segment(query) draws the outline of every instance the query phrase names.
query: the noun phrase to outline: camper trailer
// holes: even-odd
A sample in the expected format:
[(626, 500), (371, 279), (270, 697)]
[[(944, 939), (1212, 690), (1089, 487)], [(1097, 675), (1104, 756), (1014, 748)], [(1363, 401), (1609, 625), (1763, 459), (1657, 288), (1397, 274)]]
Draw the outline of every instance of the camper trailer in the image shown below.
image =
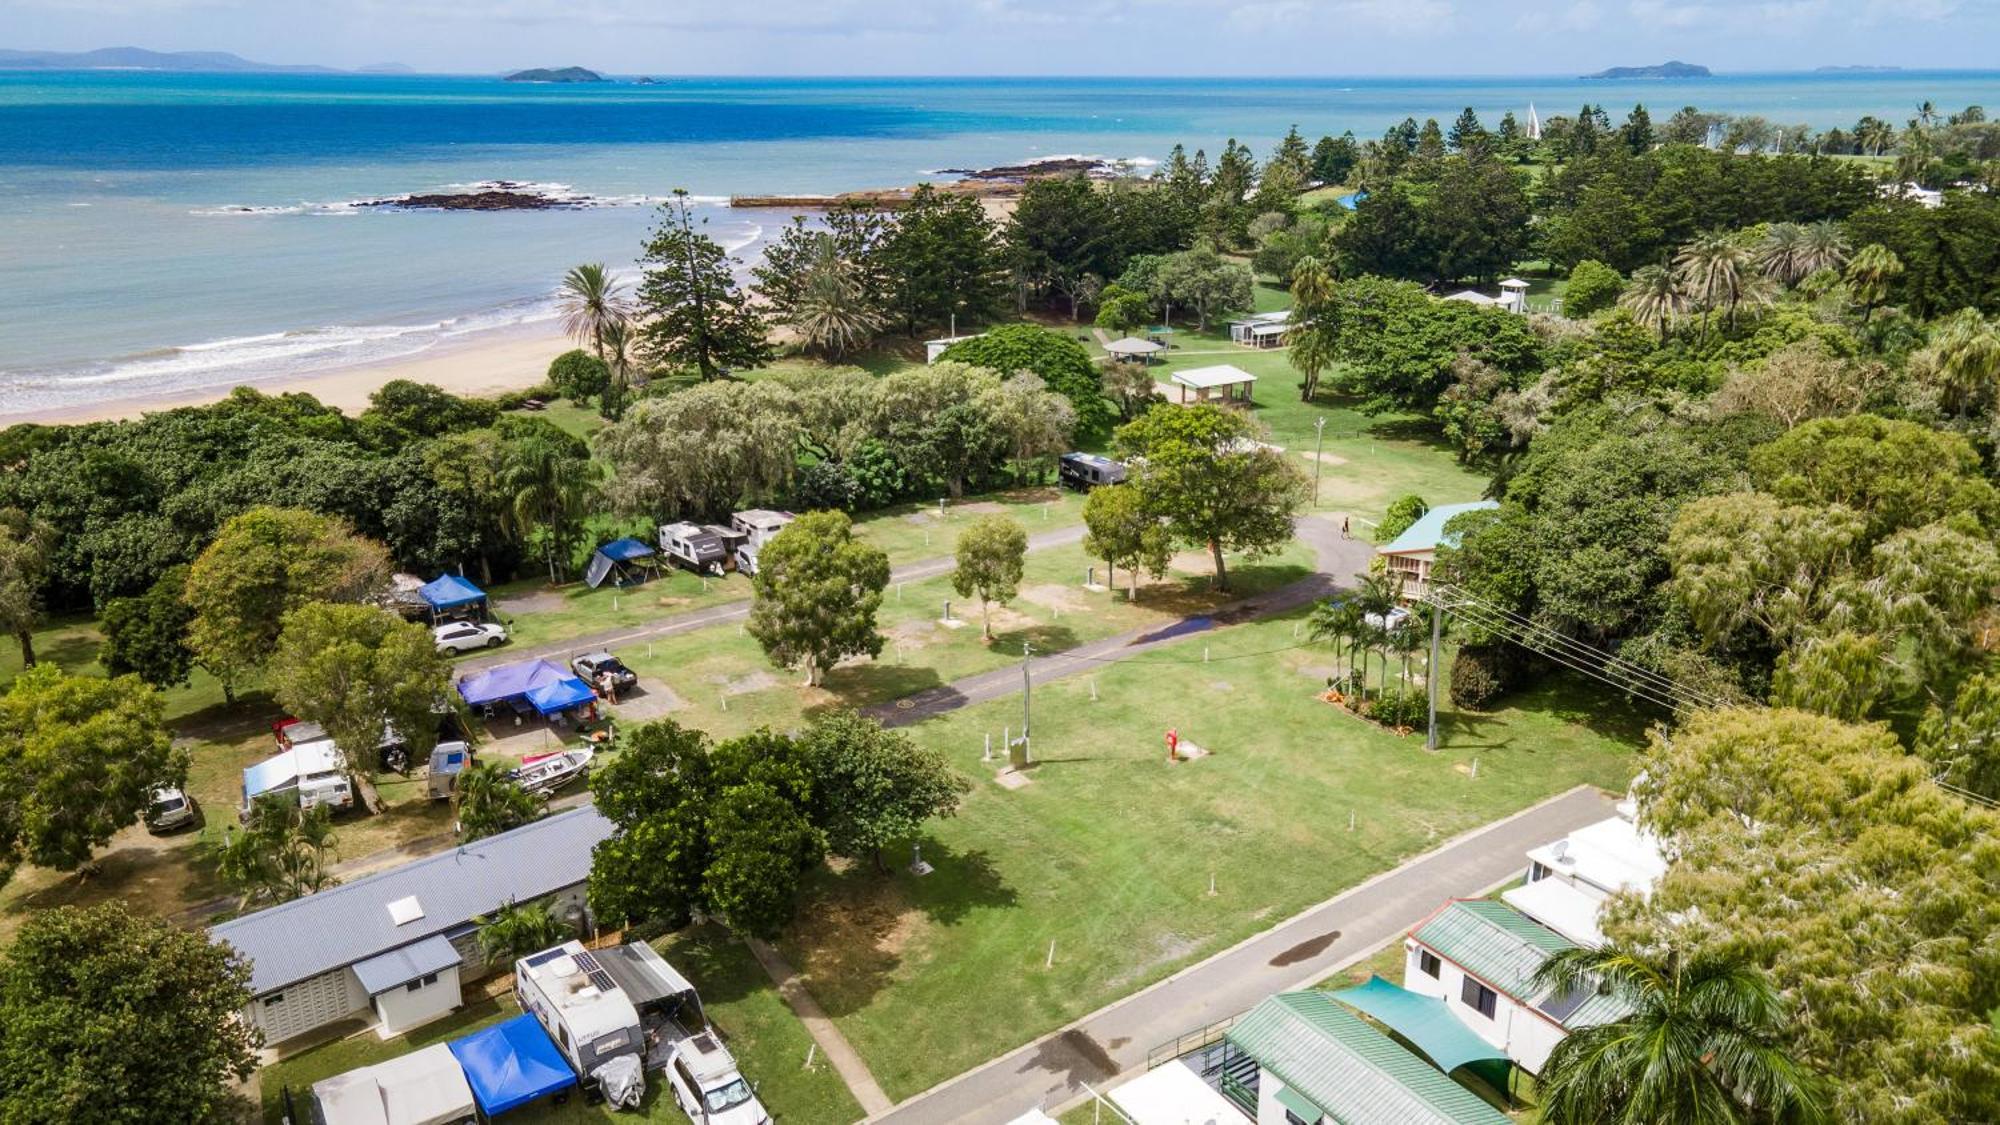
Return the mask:
[(796, 518), (792, 513), (767, 510), (746, 510), (732, 515), (732, 527), (741, 535), (741, 541), (734, 554), (736, 566), (740, 572), (750, 575), (757, 574), (757, 557), (761, 548)]
[(672, 562), (700, 574), (721, 574), (727, 558), (722, 542), (718, 537), (699, 525), (683, 522), (663, 525), (659, 529), (659, 539), (661, 550)]
[(1073, 452), (1062, 455), (1059, 461), (1059, 480), (1063, 485), (1079, 491), (1087, 491), (1092, 488), (1120, 483), (1127, 478), (1127, 467), (1120, 462), (1095, 454)]
[(427, 797), (432, 800), (446, 800), (453, 795), (458, 775), (475, 763), (475, 755), (469, 744), (463, 741), (439, 742), (431, 752), (428, 769), (425, 776)]
[(532, 1013), (579, 1075), (592, 1076), (609, 1061), (629, 1055), (641, 1060), (647, 1070), (667, 1066), (679, 1044), (702, 1034), (712, 1034), (693, 986), (646, 944), (631, 944), (590, 951), (573, 939), (515, 962), (515, 994), (523, 1009)]
[(275, 796), (294, 801), (304, 809), (324, 806), (339, 809), (350, 807), (355, 799), (343, 756), (331, 740), (322, 739), (317, 741), (293, 743), (291, 747), (243, 771), (242, 802), (238, 810), (239, 819), (247, 823), (253, 805), (259, 797)]

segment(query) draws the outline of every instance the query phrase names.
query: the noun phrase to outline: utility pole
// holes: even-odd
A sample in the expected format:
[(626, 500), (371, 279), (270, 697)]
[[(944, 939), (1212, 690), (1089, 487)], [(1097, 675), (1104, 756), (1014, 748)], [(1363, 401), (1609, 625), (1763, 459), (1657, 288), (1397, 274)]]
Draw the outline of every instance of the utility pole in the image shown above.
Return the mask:
[(1321, 469), (1323, 464), (1321, 453), (1323, 442), (1323, 432), (1326, 421), (1325, 416), (1320, 416), (1315, 423), (1316, 435), (1315, 444), (1313, 493), (1312, 504), (1316, 508), (1319, 502)]
[(1434, 590), (1429, 592), (1429, 601), (1432, 619), (1432, 625), (1429, 662), (1426, 669), (1428, 712), (1426, 749), (1434, 752), (1438, 747), (1437, 706), (1440, 677), (1438, 670), (1441, 642), (1441, 629), (1443, 613), (1442, 600)]
[(1030, 740), (1031, 710), (1031, 689), (1030, 658), (1032, 654), (1032, 645), (1024, 641), (1022, 666), (1023, 686), (1023, 716), (1022, 739), (1024, 760), (1032, 762), (1032, 753)]

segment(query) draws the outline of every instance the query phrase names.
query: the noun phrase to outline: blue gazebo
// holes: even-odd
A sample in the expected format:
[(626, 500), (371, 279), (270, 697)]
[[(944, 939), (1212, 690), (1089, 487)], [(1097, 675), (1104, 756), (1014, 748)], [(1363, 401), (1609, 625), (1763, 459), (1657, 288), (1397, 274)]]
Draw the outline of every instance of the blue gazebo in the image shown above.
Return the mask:
[(644, 581), (656, 565), (655, 550), (639, 540), (627, 536), (604, 544), (594, 552), (586, 571), (585, 581), (590, 588), (595, 589), (611, 576), (616, 575), (615, 585), (622, 586)]
[(449, 1049), (458, 1061), (482, 1113), (490, 1118), (575, 1086), (578, 1078), (533, 1015), (525, 1013), (448, 1043)]
[(462, 677), (458, 683), (458, 691), (467, 704), (476, 709), (487, 709), (499, 704), (516, 705), (519, 700), (544, 718), (591, 702), (596, 696), (589, 684), (547, 660), (533, 659), (493, 667)]
[(484, 607), (487, 601), (487, 593), (460, 576), (444, 574), (420, 587), (418, 593), (429, 608), (434, 619), (447, 612), (473, 606)]

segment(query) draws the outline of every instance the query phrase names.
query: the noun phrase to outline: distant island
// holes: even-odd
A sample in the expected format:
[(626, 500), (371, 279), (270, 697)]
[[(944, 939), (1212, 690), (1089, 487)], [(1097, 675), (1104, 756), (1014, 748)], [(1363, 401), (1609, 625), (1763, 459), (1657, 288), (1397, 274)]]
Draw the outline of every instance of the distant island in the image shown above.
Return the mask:
[(1659, 65), (1632, 67), (1614, 67), (1592, 74), (1580, 76), (1586, 80), (1653, 79), (1679, 79), (1712, 77), (1711, 71), (1707, 67), (1678, 61), (1670, 61)]
[(282, 65), (257, 62), (226, 52), (198, 51), (159, 52), (135, 47), (114, 47), (78, 52), (0, 49), (0, 69), (30, 69), (75, 70), (108, 69), (216, 73), (334, 73), (333, 68), (305, 65)]
[(601, 75), (583, 67), (571, 66), (560, 68), (536, 68), (519, 71), (505, 76), (504, 80), (510, 82), (549, 83), (592, 83), (608, 81)]

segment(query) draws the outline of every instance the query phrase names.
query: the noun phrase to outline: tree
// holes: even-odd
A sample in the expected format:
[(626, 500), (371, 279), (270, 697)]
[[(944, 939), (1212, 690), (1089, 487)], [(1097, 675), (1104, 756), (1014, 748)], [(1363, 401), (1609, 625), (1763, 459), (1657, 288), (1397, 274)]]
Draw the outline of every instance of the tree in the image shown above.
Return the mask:
[(1336, 286), (1330, 274), (1318, 258), (1306, 255), (1294, 264), (1291, 286), (1294, 304), (1286, 335), (1291, 363), (1300, 376), (1300, 401), (1311, 402), (1316, 395), (1321, 378), (1333, 365), (1339, 355), (1340, 327), (1334, 305)]
[(194, 614), (184, 599), (187, 567), (170, 568), (144, 595), (113, 599), (107, 603), (99, 623), (105, 639), (98, 658), (112, 676), (134, 674), (157, 689), (187, 685), (195, 658), (188, 645), (188, 631)]
[(356, 603), (384, 588), (391, 568), (387, 553), (380, 545), (356, 534), (345, 520), (294, 509), (256, 507), (229, 520), (189, 569), (184, 597), (193, 614), (188, 641), (199, 663), (229, 685), (265, 665), (275, 648), (285, 615), (313, 601)]
[(19, 859), (64, 872), (83, 866), (116, 832), (135, 823), (150, 804), (154, 788), (185, 784), (189, 754), (172, 746), (164, 724), (164, 704), (155, 690), (132, 675), (111, 679), (70, 675), (48, 664), (23, 669), (0, 700), (0, 875), (10, 875)]
[(2000, 392), (2000, 331), (1976, 309), (1966, 308), (1952, 314), (1937, 325), (1930, 345), (1911, 357), (1909, 368), (1917, 378), (1935, 388), (1944, 409), (1954, 416), (1982, 415), (1990, 411)]
[(1749, 468), (1760, 489), (1790, 503), (1839, 504), (1860, 513), (1867, 523), (1867, 542), (1873, 544), (1900, 528), (1915, 528), (1956, 514), (1970, 516), (1990, 524), (2000, 509), (2000, 496), (1983, 476), (1978, 455), (1964, 438), (1910, 422), (1865, 415), (1813, 420), (1752, 451)]
[(436, 740), (437, 725), (434, 710), (450, 686), (450, 666), (438, 652), (428, 629), (381, 607), (317, 603), (287, 613), (268, 669), (275, 699), (297, 717), (321, 725), (347, 758), (348, 768), (372, 775), (381, 765), (375, 750), (391, 728), (410, 746), (412, 760), (427, 760)]
[(931, 818), (951, 816), (970, 787), (940, 752), (919, 745), (907, 735), (849, 711), (839, 711), (814, 718), (803, 736), (813, 774), (813, 789), (829, 851), (849, 857), (872, 856), (878, 871), (887, 871), (882, 850), (889, 844), (915, 835)]
[(592, 347), (600, 361), (605, 361), (604, 342), (606, 331), (611, 325), (624, 323), (630, 316), (629, 302), (620, 285), (612, 279), (603, 263), (586, 263), (572, 268), (565, 274), (558, 291), (558, 301), (564, 333), (582, 344)]
[(23, 666), (34, 666), (36, 658), (33, 643), (33, 633), (41, 618), (41, 588), (55, 538), (54, 529), (18, 510), (0, 511), (0, 628), (15, 638), (21, 649)]
[(1140, 570), (1147, 570), (1157, 578), (1165, 574), (1172, 554), (1172, 539), (1161, 519), (1150, 511), (1140, 489), (1121, 487), (1094, 488), (1086, 497), (1082, 513), (1087, 532), (1083, 546), (1088, 555), (1105, 559), (1107, 566), (1107, 586), (1114, 587), (1117, 567), (1124, 566), (1130, 574), (1129, 596), (1136, 600)]
[(1618, 300), (1618, 305), (1630, 313), (1637, 322), (1657, 332), (1663, 344), (1670, 330), (1689, 307), (1689, 299), (1675, 273), (1658, 266), (1646, 266), (1635, 272)]
[(617, 830), (595, 846), (587, 894), (592, 913), (608, 924), (658, 919), (675, 929), (685, 925), (704, 904), (702, 879), (712, 857), (706, 821), (715, 791), (709, 741), (704, 733), (662, 719), (625, 730), (621, 750), (592, 779), (591, 789), (595, 805)]
[(1753, 271), (1750, 253), (1723, 234), (1708, 234), (1683, 247), (1674, 258), (1674, 276), (1677, 284), (1703, 312), (1703, 332), (1706, 336), (1709, 311), (1723, 309), (1731, 328), (1735, 325), (1738, 310), (1743, 305), (1761, 306), (1771, 301), (1769, 286)]
[(1089, 300), (1093, 285), (1123, 269), (1125, 254), (1113, 216), (1111, 198), (1087, 177), (1077, 175), (1031, 179), (1024, 187), (1004, 232), (1019, 275), (1037, 289), (1066, 298), (1071, 321), (1080, 319), (1081, 306)]
[(1611, 947), (1568, 949), (1545, 962), (1535, 975), (1536, 986), (1562, 996), (1597, 991), (1623, 1000), (1631, 1012), (1614, 1020), (1574, 1030), (1557, 1045), (1537, 1079), (1542, 1118), (1556, 1125), (1609, 1122), (1615, 1125), (1734, 1125), (1756, 1121), (1819, 1121), (1826, 1117), (1818, 1078), (1786, 1048), (1787, 1003), (1768, 978), (1743, 957), (1706, 951), (1689, 954)]
[(872, 291), (864, 265), (843, 256), (834, 236), (822, 234), (817, 239), (808, 262), (798, 279), (796, 297), (779, 320), (793, 329), (807, 352), (837, 360), (869, 347), (883, 328), (886, 318)]
[(8, 1077), (0, 1086), (0, 1119), (11, 1122), (82, 1121), (139, 1125), (150, 1122), (227, 1120), (236, 1115), (232, 1085), (255, 1074), (260, 1037), (240, 1015), (250, 1000), (250, 965), (241, 955), (201, 934), (133, 911), (115, 902), (87, 908), (62, 906), (29, 914), (0, 969), (0, 1068)]
[(990, 615), (990, 603), (998, 602), (1004, 605), (1016, 595), (1024, 571), (1027, 537), (1020, 525), (1005, 515), (994, 514), (980, 517), (962, 531), (956, 545), (956, 566), (952, 578), (953, 589), (962, 597), (978, 596), (981, 602), (984, 640), (993, 640)]
[(1001, 325), (946, 348), (939, 358), (991, 369), (1005, 376), (1025, 370), (1039, 377), (1052, 390), (1065, 396), (1074, 408), (1081, 438), (1100, 438), (1110, 431), (1114, 410), (1104, 394), (1102, 379), (1088, 352), (1075, 338), (1032, 324)]
[(1930, 764), (1938, 779), (1991, 800), (2000, 800), (2000, 677), (1990, 672), (1978, 672), (1963, 681), (1946, 705), (1934, 702), (1927, 707), (1913, 742), (1913, 750)]
[(1436, 412), (1440, 397), (1456, 381), (1461, 356), (1483, 362), (1503, 374), (1505, 387), (1542, 368), (1541, 344), (1526, 319), (1500, 310), (1434, 299), (1416, 285), (1368, 276), (1338, 284), (1323, 309), (1314, 310), (1311, 332), (1332, 331), (1332, 355), (1346, 366), (1338, 374), (1340, 390), (1363, 397), (1366, 411)]
[[(1247, 268), (1225, 259), (1210, 247), (1197, 248), (1164, 256), (1143, 265), (1144, 259), (1136, 259), (1121, 284), (1146, 291), (1163, 308), (1178, 308), (1194, 311), (1197, 331), (1205, 331), (1211, 317), (1251, 307), (1254, 295), (1254, 280)], [(1143, 269), (1148, 276), (1144, 283), (1138, 283), (1134, 273)]]
[(588, 447), (543, 418), (508, 419), (501, 429), (501, 448), (495, 488), (505, 502), (503, 513), (506, 524), (524, 544), (538, 547), (547, 565), (551, 584), (558, 582), (557, 558), (567, 558), (583, 528), (583, 521), (597, 492), (598, 468), (588, 457)]
[(1872, 243), (1862, 248), (1849, 262), (1844, 275), (1852, 292), (1864, 305), (1864, 325), (1872, 318), (1872, 312), (1886, 300), (1892, 285), (1904, 272), (1904, 265), (1894, 252), (1879, 243)]
[(914, 192), (882, 240), (879, 256), (890, 298), (890, 308), (913, 338), (924, 327), (945, 325), (954, 317), (973, 323), (994, 315), (1004, 304), (1007, 292), (999, 234), (977, 199), (962, 194), (942, 193), (925, 183)]
[(686, 191), (676, 188), (673, 199), (660, 208), (660, 224), (651, 235), (642, 258), (645, 268), (638, 295), (639, 308), (646, 320), (641, 347), (647, 359), (655, 365), (696, 372), (706, 381), (736, 368), (752, 368), (768, 362), (772, 353), (763, 319), (737, 286), (732, 269), (740, 263), (699, 230)]
[(1872, 389), (1887, 380), (1881, 367), (1837, 356), (1820, 340), (1804, 340), (1784, 346), (1757, 364), (1733, 369), (1710, 400), (1711, 409), (1723, 414), (1749, 412), (1769, 417), (1788, 430), (1816, 418), (1855, 414), (1868, 399)]
[(544, 810), (544, 802), (521, 786), (500, 763), (488, 762), (469, 766), (457, 776), (454, 787), (458, 829), (464, 841), (478, 840), (523, 826), (539, 818)]
[(1146, 294), (1129, 290), (1114, 283), (1101, 292), (1098, 312), (1094, 321), (1095, 326), (1122, 336), (1131, 334), (1147, 326), (1152, 319), (1153, 303)]
[(807, 686), (820, 686), (827, 670), (844, 657), (860, 655), (878, 656), (884, 642), (874, 623), (890, 574), (886, 555), (878, 548), (853, 538), (851, 522), (844, 513), (827, 511), (806, 514), (785, 527), (760, 551), (748, 630), (774, 662), (785, 667), (804, 667)]
[(1614, 269), (1600, 262), (1586, 259), (1573, 266), (1570, 272), (1568, 285), (1563, 294), (1563, 307), (1566, 315), (1575, 318), (1588, 317), (1593, 313), (1615, 306), (1625, 287), (1625, 279)]
[[(797, 393), (786, 383), (770, 380), (705, 384), (642, 401), (621, 421), (598, 432), (595, 449), (611, 470), (610, 496), (620, 512), (659, 521), (681, 517), (724, 518), (746, 498), (759, 502), (774, 500), (789, 488), (797, 468), (801, 409)], [(866, 396), (869, 387), (845, 387)], [(829, 456), (836, 451), (822, 447), (815, 452)]]
[(721, 789), (708, 815), (708, 845), (714, 858), (704, 873), (704, 892), (709, 908), (726, 925), (742, 934), (773, 938), (795, 915), (798, 891), (804, 872), (823, 855), (823, 840), (798, 807), (764, 782), (750, 782)]
[(1275, 551), (1293, 538), (1293, 521), (1305, 501), (1308, 486), (1302, 474), (1281, 453), (1257, 443), (1255, 423), (1239, 415), (1209, 405), (1189, 407), (1157, 406), (1117, 431), (1118, 448), (1129, 457), (1144, 457), (1128, 486), (1139, 491), (1148, 510), (1159, 513), (1174, 540), (1208, 549), (1214, 564), (1213, 589), (1229, 589), (1223, 554), (1226, 550), (1258, 555)]
[(1016, 482), (1041, 481), (1057, 456), (1073, 447), (1072, 436), (1077, 430), (1076, 414), (1068, 399), (1049, 390), (1039, 376), (1025, 370), (982, 392), (975, 406), (1005, 440), (1006, 455), (1012, 463)]
[(1359, 150), (1351, 130), (1338, 138), (1324, 136), (1315, 144), (1312, 155), (1312, 178), (1322, 184), (1332, 185), (1345, 183), (1359, 160)]
[(478, 943), (487, 965), (510, 966), (516, 961), (557, 945), (571, 936), (568, 926), (552, 907), (535, 902), (521, 903), (510, 901), (492, 914), (478, 918)]
[(223, 883), (238, 893), (241, 906), (281, 904), (338, 884), (328, 865), (336, 850), (329, 807), (322, 805), (307, 809), (287, 797), (267, 794), (256, 799), (242, 832), (226, 833), (223, 842), (215, 848), (216, 870)]
[(1419, 520), (1429, 511), (1429, 505), (1420, 495), (1407, 494), (1392, 501), (1385, 510), (1383, 519), (1374, 532), (1377, 541), (1385, 543), (1391, 542)]
[(557, 356), (550, 364), (547, 374), (548, 381), (558, 393), (580, 406), (605, 393), (612, 383), (608, 365), (602, 358), (580, 349), (573, 349)]

